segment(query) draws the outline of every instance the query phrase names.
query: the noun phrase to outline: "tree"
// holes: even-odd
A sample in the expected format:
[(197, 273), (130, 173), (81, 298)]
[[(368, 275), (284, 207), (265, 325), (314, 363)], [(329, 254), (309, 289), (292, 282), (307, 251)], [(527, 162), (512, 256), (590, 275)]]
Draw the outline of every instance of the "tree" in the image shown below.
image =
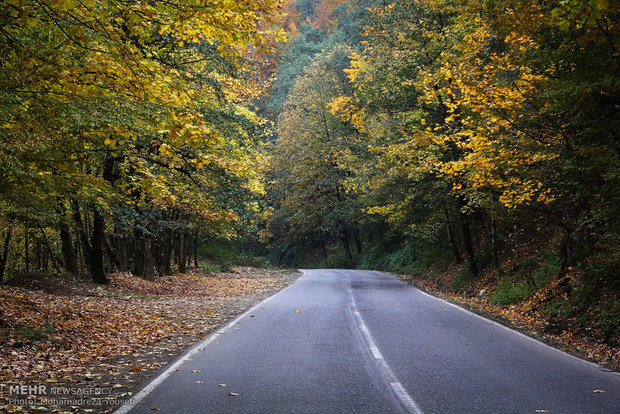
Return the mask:
[[(240, 3), (229, 1), (220, 2), (144, 3), (108, 1), (8, 1), (1, 9), (0, 46), (3, 52), (0, 111), (3, 188), (0, 194), (0, 214), (20, 220), (38, 220), (49, 226), (74, 226), (79, 235), (82, 254), (93, 279), (98, 282), (106, 282), (104, 266), (105, 231), (111, 206), (147, 204), (157, 209), (191, 205), (192, 214), (214, 221), (234, 221), (237, 216), (216, 201), (218, 195), (205, 191), (216, 187), (226, 177), (235, 177), (248, 189), (256, 188), (255, 175), (249, 167), (254, 155), (244, 150), (253, 137), (246, 125), (259, 123), (258, 119), (245, 105), (253, 87), (241, 81), (248, 67), (245, 57), (250, 47), (265, 50), (278, 34), (257, 29), (261, 21), (268, 20), (281, 8), (279, 0)], [(69, 237), (64, 235), (66, 261), (70, 261)], [(56, 219), (58, 210), (68, 212)]]
[(278, 180), (273, 184), (281, 196), (278, 216), (283, 214), (296, 232), (302, 234), (318, 234), (319, 242), (324, 252), (326, 239), (334, 237), (340, 240), (351, 258), (350, 246), (352, 242), (359, 251), (361, 247), (356, 220), (359, 209), (355, 196), (347, 191), (343, 184), (347, 173), (337, 164), (341, 151), (356, 139), (356, 131), (351, 125), (330, 114), (327, 106), (331, 99), (344, 91), (348, 87), (343, 68), (347, 67), (350, 50), (345, 46), (338, 45), (330, 51), (316, 57), (297, 82), (289, 95), (277, 124), (278, 140), (274, 148), (271, 162), (273, 175)]

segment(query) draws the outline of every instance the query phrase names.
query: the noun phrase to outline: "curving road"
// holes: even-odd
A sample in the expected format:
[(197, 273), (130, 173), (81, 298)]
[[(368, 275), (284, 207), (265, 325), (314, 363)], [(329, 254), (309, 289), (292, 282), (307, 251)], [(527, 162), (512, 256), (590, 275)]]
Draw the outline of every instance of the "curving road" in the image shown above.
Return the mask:
[(556, 350), (528, 337), (422, 292), (384, 273), (353, 270), (307, 270), (295, 284), (256, 306), (191, 350), (161, 373), (134, 398), (135, 405), (122, 408), (118, 413), (151, 413), (155, 410), (165, 413), (465, 413), (620, 413), (620, 375)]

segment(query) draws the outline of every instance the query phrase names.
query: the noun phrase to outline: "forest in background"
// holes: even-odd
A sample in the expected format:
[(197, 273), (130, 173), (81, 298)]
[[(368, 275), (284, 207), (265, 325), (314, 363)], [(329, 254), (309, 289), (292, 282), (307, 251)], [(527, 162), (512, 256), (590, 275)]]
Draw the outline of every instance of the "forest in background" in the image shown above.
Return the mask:
[(227, 248), (268, 257), (278, 266), (360, 267), (437, 277), (451, 271), (451, 288), (464, 289), (484, 277), (494, 280), (493, 301), (500, 304), (519, 303), (549, 285), (539, 305), (550, 320), (570, 320), (583, 329), (594, 329), (613, 344), (620, 335), (620, 211), (618, 2), (611, 0), (495, 1), (473, 0), (384, 1), (368, 0), (300, 0), (287, 4), (278, 0), (138, 2), (74, 0), (8, 1), (0, 7), (0, 43), (4, 58), (0, 65), (0, 276), (6, 281), (21, 274), (54, 271), (106, 284), (110, 273), (118, 271), (149, 279), (199, 266), (199, 259), (219, 257), (202, 265), (216, 271)]
[(420, 275), (426, 281), (476, 296), (491, 289), (489, 303), (503, 305), (534, 301), (526, 311), (543, 316), (554, 329), (594, 330), (615, 345), (620, 332), (620, 259), (619, 112), (620, 107), (618, 2), (610, 1), (394, 1), (301, 0), (290, 6), (284, 26), (291, 40), (280, 48), (275, 80), (262, 109), (276, 124), (267, 171), (267, 225), (261, 236), (271, 247), (274, 262), (298, 266), (357, 267)]

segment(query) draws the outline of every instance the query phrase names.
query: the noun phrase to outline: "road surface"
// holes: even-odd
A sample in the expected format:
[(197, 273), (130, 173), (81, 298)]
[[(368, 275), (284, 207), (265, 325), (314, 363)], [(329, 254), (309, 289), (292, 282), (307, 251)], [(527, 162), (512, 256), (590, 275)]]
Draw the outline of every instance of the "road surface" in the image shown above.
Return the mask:
[(164, 371), (135, 396), (135, 404), (117, 411), (136, 413), (256, 413), (536, 413), (620, 413), (620, 375), (556, 350), (528, 337), (422, 292), (388, 275), (377, 272), (352, 270), (308, 270), (295, 284), (258, 305), (192, 349)]

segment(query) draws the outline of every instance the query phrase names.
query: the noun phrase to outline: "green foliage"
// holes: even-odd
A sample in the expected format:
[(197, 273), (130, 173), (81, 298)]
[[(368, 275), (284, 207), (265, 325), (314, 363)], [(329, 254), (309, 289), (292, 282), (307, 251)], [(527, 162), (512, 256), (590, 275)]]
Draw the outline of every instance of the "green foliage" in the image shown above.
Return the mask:
[(407, 242), (400, 244), (394, 243), (387, 240), (382, 240), (378, 243), (374, 244), (367, 248), (366, 252), (360, 257), (360, 261), (359, 268), (366, 269), (383, 270), (401, 273), (412, 273), (413, 267), (417, 262), (417, 258), (413, 246)]
[(222, 267), (219, 265), (212, 263), (208, 261), (205, 261), (200, 264), (200, 268), (205, 271), (205, 272), (214, 274), (215, 273), (219, 273), (222, 271)]
[(583, 329), (598, 329), (609, 339), (616, 342), (620, 335), (620, 283), (617, 272), (620, 267), (620, 254), (616, 252), (606, 252), (590, 259), (583, 269), (584, 273), (574, 286), (557, 300), (547, 306), (546, 311), (552, 319), (564, 319), (575, 318), (578, 325)]
[(511, 278), (504, 278), (496, 288), (491, 298), (491, 303), (494, 304), (507, 305), (516, 303), (529, 297), (533, 289), (527, 282), (517, 281)]
[(37, 341), (45, 340), (45, 338), (55, 332), (55, 328), (50, 325), (45, 325), (43, 326), (21, 326), (14, 328), (0, 327), (0, 341), (10, 337), (16, 341), (15, 346), (20, 346), (27, 345), (32, 342)]
[[(185, 256), (178, 244), (186, 242), (189, 230), (231, 238), (256, 217), (262, 186), (258, 179), (257, 141), (264, 123), (254, 112), (249, 98), (260, 90), (248, 73), (257, 53), (269, 50), (283, 33), (256, 29), (271, 23), (281, 7), (280, 0), (249, 2), (224, 1), (212, 4), (191, 0), (179, 4), (98, 0), (48, 2), (7, 0), (0, 11), (0, 48), (3, 59), (0, 75), (0, 234), (6, 222), (31, 228), (42, 227), (64, 232), (63, 249), (67, 263), (77, 247), (90, 275), (101, 284), (106, 282), (104, 265), (126, 269), (131, 262), (145, 278), (154, 267), (167, 272), (172, 249)], [(11, 245), (7, 270), (12, 275), (23, 266)], [(106, 230), (117, 245), (103, 246)], [(26, 240), (14, 235), (12, 244)], [(114, 249), (120, 249), (124, 239), (123, 256)], [(167, 224), (159, 229), (157, 221)], [(59, 242), (58, 234), (50, 244)]]
[(346, 269), (356, 268), (355, 262), (350, 258), (345, 251), (339, 249), (335, 252), (330, 254), (320, 265), (321, 268)]
[(464, 264), (461, 269), (456, 273), (451, 283), (451, 288), (455, 290), (460, 290), (464, 289), (471, 283), (475, 276), (471, 272), (470, 267)]
[(532, 295), (535, 291), (543, 287), (558, 275), (560, 268), (557, 250), (552, 249), (541, 258), (539, 255), (532, 255), (518, 263), (515, 267), (515, 271), (513, 275), (503, 278), (491, 296), (491, 303), (503, 305), (513, 304), (526, 299)]
[(202, 269), (210, 273), (216, 273), (229, 270), (233, 267), (238, 266), (269, 267), (269, 262), (265, 259), (244, 251), (239, 251), (233, 243), (222, 240), (218, 242), (211, 242), (203, 243), (198, 246), (198, 254), (200, 258), (205, 260), (201, 265)]

